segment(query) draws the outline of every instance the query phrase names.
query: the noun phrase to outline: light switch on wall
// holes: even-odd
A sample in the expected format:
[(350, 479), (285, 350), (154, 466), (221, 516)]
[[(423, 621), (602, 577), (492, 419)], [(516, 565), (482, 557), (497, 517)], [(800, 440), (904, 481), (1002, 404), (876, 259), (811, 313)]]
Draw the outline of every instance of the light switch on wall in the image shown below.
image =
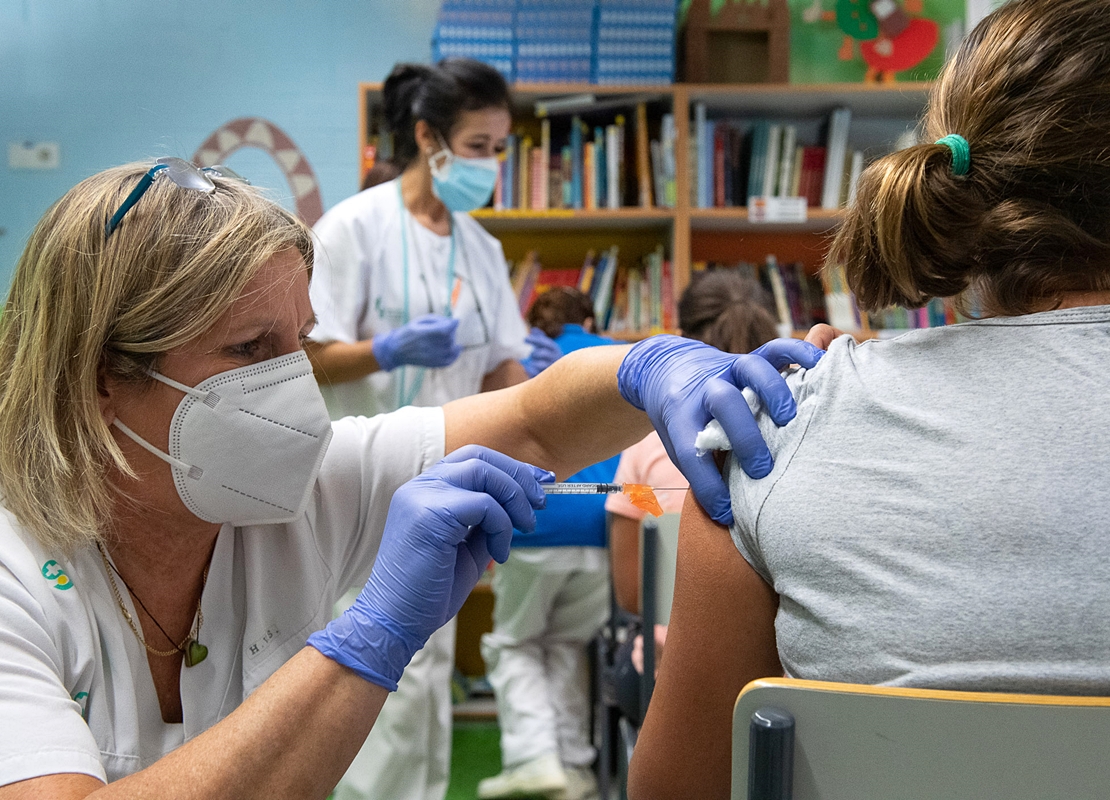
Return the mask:
[(60, 148), (57, 142), (10, 142), (8, 150), (8, 166), (13, 169), (55, 169), (59, 167), (60, 161)]

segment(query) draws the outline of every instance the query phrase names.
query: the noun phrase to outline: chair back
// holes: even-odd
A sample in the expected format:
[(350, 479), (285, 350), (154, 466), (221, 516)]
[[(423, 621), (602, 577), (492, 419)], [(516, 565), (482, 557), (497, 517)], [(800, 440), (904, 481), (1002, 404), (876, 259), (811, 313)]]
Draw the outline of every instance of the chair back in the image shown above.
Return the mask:
[[(952, 800), (998, 798), (1009, 800), (1077, 800), (1110, 797), (1110, 698), (999, 694), (907, 689), (782, 679), (763, 679), (751, 683), (740, 693), (733, 712), (732, 800)], [(787, 734), (774, 721), (793, 718), (793, 748), (788, 753)], [(774, 774), (792, 760), (792, 772), (789, 778)]]
[[(673, 600), (677, 554), (680, 513), (666, 513), (657, 518), (646, 517), (640, 527), (640, 609), (645, 609), (645, 589), (654, 599), (654, 623), (668, 625)], [(652, 526), (655, 532), (651, 533)]]

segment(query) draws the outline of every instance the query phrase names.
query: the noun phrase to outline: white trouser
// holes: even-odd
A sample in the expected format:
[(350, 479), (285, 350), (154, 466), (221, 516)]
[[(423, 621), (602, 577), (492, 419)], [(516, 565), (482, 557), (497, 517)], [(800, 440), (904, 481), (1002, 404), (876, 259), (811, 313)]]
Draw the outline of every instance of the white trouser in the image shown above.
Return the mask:
[(427, 644), (415, 654), (399, 682), (398, 690), (388, 697), (369, 736), (335, 790), (332, 800), (441, 800), (445, 798), (449, 782), (452, 735), (451, 679), (454, 667), (456, 619), (452, 619), (428, 639)]
[(506, 564), (497, 566), (492, 584), (495, 597), (492, 633), (482, 636), (482, 653), (496, 698), (501, 737), (502, 765), (507, 769), (547, 754), (557, 754), (565, 767), (590, 766), (595, 756), (590, 734), (589, 675), (586, 644), (606, 620), (609, 612), (609, 578), (606, 551), (599, 548), (564, 547), (513, 549)]

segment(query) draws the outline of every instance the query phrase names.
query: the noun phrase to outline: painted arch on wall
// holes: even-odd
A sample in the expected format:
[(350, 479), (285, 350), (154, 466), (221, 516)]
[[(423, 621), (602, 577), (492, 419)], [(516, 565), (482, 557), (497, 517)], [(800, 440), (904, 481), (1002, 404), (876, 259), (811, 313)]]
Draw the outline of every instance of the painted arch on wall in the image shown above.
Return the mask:
[(233, 120), (223, 125), (208, 137), (194, 155), (193, 162), (200, 166), (211, 166), (226, 161), (231, 154), (240, 148), (251, 147), (263, 150), (272, 157), (285, 176), (293, 195), (297, 214), (311, 227), (323, 214), (322, 200), (316, 176), (307, 159), (288, 135), (272, 122), (259, 117), (248, 117)]

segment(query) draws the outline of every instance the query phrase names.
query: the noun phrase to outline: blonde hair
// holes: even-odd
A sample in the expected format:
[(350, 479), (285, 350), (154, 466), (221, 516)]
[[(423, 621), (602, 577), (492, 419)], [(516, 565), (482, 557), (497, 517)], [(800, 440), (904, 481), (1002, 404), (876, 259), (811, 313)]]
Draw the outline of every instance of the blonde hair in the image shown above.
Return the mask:
[(52, 206), (38, 223), (19, 261), (0, 323), (0, 488), (5, 506), (43, 546), (67, 551), (99, 539), (111, 512), (114, 490), (108, 478), (109, 467), (134, 477), (100, 412), (97, 383), (101, 375), (143, 386), (161, 354), (196, 338), (215, 323), (269, 258), (283, 250), (296, 249), (312, 268), (311, 232), (301, 221), (251, 187), (236, 180), (215, 178), (216, 190), (211, 194), (180, 188), (167, 178), (157, 178), (108, 239), (104, 224), (151, 165), (139, 163), (109, 169), (82, 181)]
[(989, 15), (972, 31), (944, 71), (931, 98), (925, 121), (928, 143), (952, 133), (963, 136), (970, 145), (970, 169), (966, 177), (952, 174), (952, 152), (944, 145), (921, 143), (876, 161), (861, 177), (856, 198), (831, 248), (828, 265), (841, 265), (862, 309), (875, 310), (891, 305), (920, 306), (933, 297), (955, 297), (962, 308), (976, 307), (981, 314), (1016, 316), (1058, 305), (1064, 292), (1110, 290), (1110, 43), (1110, 0), (1013, 0)]

